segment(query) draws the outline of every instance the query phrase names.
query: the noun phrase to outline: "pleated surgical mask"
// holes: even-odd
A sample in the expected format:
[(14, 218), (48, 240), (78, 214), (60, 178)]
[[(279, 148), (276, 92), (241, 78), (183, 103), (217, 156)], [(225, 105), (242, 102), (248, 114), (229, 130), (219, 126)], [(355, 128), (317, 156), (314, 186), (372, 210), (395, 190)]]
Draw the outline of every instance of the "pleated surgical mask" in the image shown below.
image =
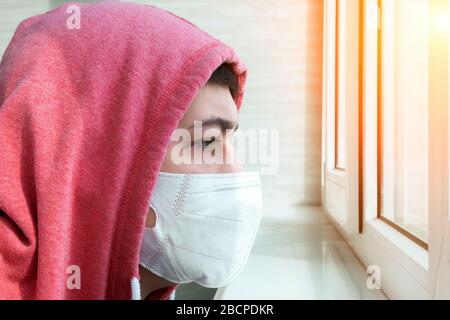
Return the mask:
[(145, 228), (140, 254), (140, 264), (148, 270), (165, 279), (178, 284), (194, 282), (206, 287), (216, 288), (226, 286), (237, 277), (246, 263), (261, 220), (263, 208), (260, 176), (258, 171), (247, 172), (210, 174), (177, 174), (160, 172), (149, 204), (156, 214), (156, 225), (152, 228)]

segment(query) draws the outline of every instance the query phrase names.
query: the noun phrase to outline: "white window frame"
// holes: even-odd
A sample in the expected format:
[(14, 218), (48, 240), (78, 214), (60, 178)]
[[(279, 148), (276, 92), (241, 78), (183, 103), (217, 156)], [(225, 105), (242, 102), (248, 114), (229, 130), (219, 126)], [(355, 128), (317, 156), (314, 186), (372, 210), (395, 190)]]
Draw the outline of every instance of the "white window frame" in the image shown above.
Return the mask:
[[(346, 157), (348, 161), (346, 170), (345, 181), (347, 207), (346, 212), (347, 223), (338, 220), (329, 199), (331, 194), (326, 192), (330, 175), (335, 174), (329, 170), (330, 147), (329, 132), (334, 130), (330, 125), (330, 93), (331, 73), (327, 64), (332, 60), (329, 56), (333, 51), (326, 48), (329, 41), (327, 22), (332, 8), (332, 0), (325, 0), (324, 53), (324, 145), (324, 158), (323, 200), (324, 208), (343, 236), (366, 267), (373, 265), (380, 267), (382, 275), (382, 289), (390, 299), (428, 299), (435, 296), (430, 289), (437, 283), (430, 280), (437, 277), (428, 271), (434, 268), (435, 261), (431, 260), (429, 265), (429, 255), (428, 251), (394, 228), (378, 218), (378, 176), (377, 141), (378, 137), (377, 126), (378, 94), (377, 76), (379, 8), (377, 0), (365, 0), (359, 1), (347, 0), (347, 19), (354, 21), (352, 14), (361, 16), (360, 27), (351, 28), (346, 21), (347, 54), (346, 59), (355, 58), (354, 62), (362, 57), (363, 66), (358, 82), (354, 78), (346, 77), (346, 95), (360, 95), (356, 98), (347, 96), (347, 102), (360, 98), (358, 109), (347, 112), (347, 146), (353, 146), (347, 149)], [(358, 218), (360, 223), (360, 233), (355, 233), (353, 228), (349, 228), (349, 221), (353, 221), (353, 226)], [(351, 123), (358, 123), (358, 119), (352, 118), (356, 113), (361, 126), (355, 130)], [(355, 170), (361, 164), (359, 179), (355, 179)], [(358, 41), (362, 40), (363, 47), (348, 45)], [(436, 249), (436, 240), (430, 242), (431, 249)], [(354, 184), (359, 189), (359, 195), (353, 191)], [(360, 141), (363, 146), (371, 146), (359, 149)], [(439, 201), (431, 197), (429, 202)], [(433, 164), (433, 159), (430, 159), (430, 168)], [(429, 136), (430, 141), (437, 136)], [(353, 172), (349, 180), (349, 171)], [(435, 205), (430, 203), (430, 210)], [(360, 28), (364, 33), (359, 33)], [(447, 170), (442, 170), (447, 175)], [(445, 189), (446, 195), (449, 189)], [(431, 180), (430, 185), (435, 181)], [(355, 204), (359, 209), (355, 209)]]
[[(354, 95), (352, 84), (358, 81), (358, 66), (353, 63), (348, 63), (355, 60), (355, 49), (359, 43), (346, 31), (358, 26), (358, 17), (351, 14), (357, 7), (359, 0), (324, 0), (324, 57), (323, 79), (324, 83), (323, 90), (323, 124), (325, 129), (323, 136), (323, 160), (322, 199), (324, 209), (329, 213), (335, 223), (349, 234), (358, 233), (358, 172), (357, 157), (353, 156), (357, 153), (358, 147), (348, 143), (358, 130), (358, 95)], [(336, 167), (336, 149), (337, 145), (336, 126), (336, 107), (338, 105), (345, 105), (345, 133), (337, 137), (345, 140), (345, 168)], [(336, 73), (336, 6), (339, 2), (340, 6), (340, 28), (339, 63), (339, 71)], [(336, 96), (336, 81), (339, 77), (339, 97)]]

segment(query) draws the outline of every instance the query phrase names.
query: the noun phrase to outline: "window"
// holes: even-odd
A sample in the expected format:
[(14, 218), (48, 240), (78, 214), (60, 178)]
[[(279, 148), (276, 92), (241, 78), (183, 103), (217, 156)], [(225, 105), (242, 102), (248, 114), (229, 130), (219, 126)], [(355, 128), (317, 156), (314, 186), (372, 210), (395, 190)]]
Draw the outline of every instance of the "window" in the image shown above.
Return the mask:
[(402, 232), (423, 247), (427, 249), (428, 233), (428, 49), (428, 0), (380, 0), (381, 16), (381, 27), (379, 32), (378, 113), (378, 213), (380, 219)]
[(342, 101), (345, 96), (342, 91), (345, 88), (339, 84), (345, 84), (345, 74), (342, 69), (345, 56), (344, 46), (341, 45), (344, 39), (343, 29), (341, 25), (345, 18), (345, 11), (343, 7), (345, 6), (345, 1), (336, 0), (336, 4), (335, 47), (336, 52), (335, 53), (335, 168), (339, 170), (345, 170), (346, 164), (346, 132), (345, 134), (346, 122), (345, 120), (346, 116), (346, 105), (345, 101)]

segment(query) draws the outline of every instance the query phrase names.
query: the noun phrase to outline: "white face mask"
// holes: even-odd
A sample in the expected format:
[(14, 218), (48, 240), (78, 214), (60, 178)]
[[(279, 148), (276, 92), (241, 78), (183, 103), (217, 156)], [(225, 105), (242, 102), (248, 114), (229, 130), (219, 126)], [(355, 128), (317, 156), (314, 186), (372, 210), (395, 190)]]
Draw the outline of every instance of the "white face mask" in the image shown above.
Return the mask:
[(140, 264), (152, 272), (174, 283), (187, 283), (193, 281), (205, 287), (217, 288), (225, 286), (235, 279), (245, 265), (256, 235), (262, 216), (262, 198), (259, 171), (248, 172), (213, 174), (176, 174), (160, 172), (151, 199), (150, 206), (156, 213), (156, 224), (154, 228), (145, 228), (142, 246), (140, 252)]

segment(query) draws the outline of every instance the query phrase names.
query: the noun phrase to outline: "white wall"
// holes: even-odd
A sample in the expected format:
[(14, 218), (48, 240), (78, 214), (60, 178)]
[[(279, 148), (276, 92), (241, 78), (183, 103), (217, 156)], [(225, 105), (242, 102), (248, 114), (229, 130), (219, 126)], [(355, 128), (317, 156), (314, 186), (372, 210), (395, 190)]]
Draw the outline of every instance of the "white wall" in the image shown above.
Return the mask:
[(4, 51), (10, 40), (18, 24), (27, 17), (47, 11), (49, 7), (49, 0), (20, 0), (16, 1), (12, 0), (0, 0), (0, 56), (2, 56)]

